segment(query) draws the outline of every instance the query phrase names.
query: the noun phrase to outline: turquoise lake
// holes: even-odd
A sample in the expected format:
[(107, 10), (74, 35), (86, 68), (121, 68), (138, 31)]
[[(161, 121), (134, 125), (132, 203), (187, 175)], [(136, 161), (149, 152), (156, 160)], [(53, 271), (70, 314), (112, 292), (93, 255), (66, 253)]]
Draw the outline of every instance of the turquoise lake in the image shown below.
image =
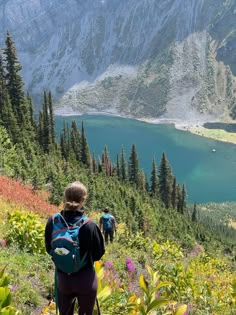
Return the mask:
[[(121, 152), (122, 145), (124, 146), (127, 162), (129, 157), (132, 144), (136, 144), (140, 165), (150, 179), (150, 174), (153, 156), (156, 160), (158, 166), (159, 165), (162, 153), (165, 152), (170, 163), (174, 174), (177, 178), (177, 182), (186, 185), (188, 202), (195, 202), (199, 203), (212, 202), (236, 201), (236, 145), (217, 141), (205, 138), (183, 131), (175, 129), (173, 125), (155, 124), (150, 124), (134, 120), (110, 116), (92, 115), (84, 115), (82, 116), (56, 116), (56, 126), (58, 134), (61, 130), (65, 119), (71, 125), (72, 120), (76, 120), (78, 126), (81, 130), (81, 123), (83, 120), (87, 139), (90, 147), (91, 154), (94, 152), (96, 157), (101, 155), (105, 145), (107, 145), (112, 162), (116, 162), (116, 154)], [(217, 151), (212, 152), (213, 148)]]

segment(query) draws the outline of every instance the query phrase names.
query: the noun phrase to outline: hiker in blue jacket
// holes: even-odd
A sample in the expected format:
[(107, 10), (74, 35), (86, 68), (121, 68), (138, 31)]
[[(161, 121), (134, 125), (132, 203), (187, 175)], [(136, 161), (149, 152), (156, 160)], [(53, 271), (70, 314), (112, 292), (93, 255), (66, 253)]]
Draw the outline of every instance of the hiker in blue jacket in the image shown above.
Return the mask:
[(110, 214), (109, 209), (108, 207), (107, 207), (103, 209), (104, 213), (101, 217), (99, 221), (99, 225), (100, 229), (102, 228), (104, 235), (106, 245), (107, 243), (108, 245), (108, 238), (110, 241), (110, 243), (112, 243), (114, 238), (114, 232), (116, 232), (116, 221), (113, 215)]
[[(75, 300), (78, 299), (79, 305), (79, 315), (92, 315), (96, 299), (97, 289), (97, 277), (94, 269), (93, 262), (101, 259), (105, 251), (104, 246), (104, 242), (102, 234), (99, 228), (96, 224), (84, 215), (83, 205), (87, 197), (87, 189), (81, 182), (77, 181), (68, 186), (65, 190), (64, 195), (65, 200), (64, 209), (59, 213), (55, 214), (48, 219), (45, 229), (45, 244), (47, 252), (51, 255), (55, 265), (55, 291), (60, 315), (74, 315)], [(70, 261), (72, 258), (72, 264)]]

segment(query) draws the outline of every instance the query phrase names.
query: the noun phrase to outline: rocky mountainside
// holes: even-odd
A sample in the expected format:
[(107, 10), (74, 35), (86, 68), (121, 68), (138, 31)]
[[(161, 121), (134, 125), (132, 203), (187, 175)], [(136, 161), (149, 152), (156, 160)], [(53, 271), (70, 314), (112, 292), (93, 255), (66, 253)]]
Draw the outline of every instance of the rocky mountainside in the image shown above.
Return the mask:
[(0, 22), (1, 30), (0, 47), (4, 45), (4, 34), (9, 31), (17, 47), (19, 58), (23, 66), (23, 74), (27, 90), (32, 93), (36, 104), (40, 105), (41, 90), (50, 89), (55, 96), (57, 103), (57, 113), (65, 113), (106, 112), (140, 118), (161, 118), (185, 120), (224, 120), (230, 117), (236, 117), (236, 0), (231, 0), (73, 0), (1, 0), (0, 5)]

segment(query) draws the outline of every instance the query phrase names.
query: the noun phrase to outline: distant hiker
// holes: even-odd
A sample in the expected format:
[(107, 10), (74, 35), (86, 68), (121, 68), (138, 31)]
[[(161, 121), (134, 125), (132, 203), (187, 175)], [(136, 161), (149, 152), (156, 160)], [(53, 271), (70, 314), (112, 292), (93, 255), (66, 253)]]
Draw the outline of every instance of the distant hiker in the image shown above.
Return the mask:
[(55, 289), (56, 303), (58, 306), (60, 315), (73, 315), (76, 299), (78, 299), (79, 307), (78, 315), (92, 315), (96, 299), (97, 289), (97, 277), (94, 269), (93, 262), (101, 259), (105, 251), (103, 237), (99, 227), (92, 221), (88, 217), (84, 216), (84, 211), (82, 207), (87, 197), (87, 189), (81, 182), (77, 181), (71, 184), (65, 189), (64, 196), (65, 200), (64, 209), (59, 213), (57, 213), (48, 219), (45, 229), (45, 244), (48, 254), (51, 255), (55, 265)]
[(103, 210), (104, 212), (103, 216), (101, 216), (99, 223), (100, 230), (102, 228), (104, 235), (105, 239), (105, 243), (108, 244), (108, 237), (110, 241), (112, 244), (114, 237), (114, 230), (116, 233), (116, 222), (114, 216), (110, 214), (108, 206)]

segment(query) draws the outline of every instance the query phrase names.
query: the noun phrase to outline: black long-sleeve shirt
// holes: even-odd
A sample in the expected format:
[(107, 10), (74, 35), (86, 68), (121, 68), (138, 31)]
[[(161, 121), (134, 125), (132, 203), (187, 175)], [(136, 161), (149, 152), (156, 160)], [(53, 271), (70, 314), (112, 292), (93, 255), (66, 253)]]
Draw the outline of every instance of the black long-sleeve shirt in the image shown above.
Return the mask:
[[(91, 257), (91, 259), (88, 259), (85, 268), (88, 268), (92, 267), (93, 262), (101, 259), (105, 252), (104, 241), (102, 234), (99, 228), (95, 222), (91, 221), (80, 227), (79, 235), (80, 253), (81, 259), (87, 251), (87, 255)], [(53, 228), (53, 218), (50, 216), (46, 224), (45, 231), (45, 244), (46, 250), (50, 255), (51, 247), (51, 239)], [(81, 212), (77, 211), (66, 210), (61, 212), (61, 214), (69, 225), (74, 224), (81, 218)], [(64, 222), (62, 223), (66, 226)]]

